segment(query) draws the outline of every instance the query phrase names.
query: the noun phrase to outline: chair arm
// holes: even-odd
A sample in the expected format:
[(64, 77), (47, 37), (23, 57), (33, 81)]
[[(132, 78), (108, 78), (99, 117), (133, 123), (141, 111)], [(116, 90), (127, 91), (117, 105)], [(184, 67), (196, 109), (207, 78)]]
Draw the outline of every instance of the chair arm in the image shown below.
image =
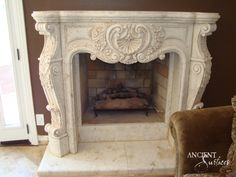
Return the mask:
[[(221, 160), (226, 160), (227, 153), (230, 145), (232, 143), (231, 134), (232, 118), (234, 112), (232, 106), (226, 106), (222, 107), (208, 108), (195, 110), (176, 112), (171, 116), (170, 123), (171, 132), (175, 142), (176, 150), (176, 176), (181, 177), (187, 173), (196, 173), (194, 166), (203, 160), (199, 158), (194, 158), (189, 153), (196, 152), (216, 152), (216, 157), (221, 157)], [(213, 165), (208, 167), (206, 172), (218, 172), (220, 167), (220, 166)]]

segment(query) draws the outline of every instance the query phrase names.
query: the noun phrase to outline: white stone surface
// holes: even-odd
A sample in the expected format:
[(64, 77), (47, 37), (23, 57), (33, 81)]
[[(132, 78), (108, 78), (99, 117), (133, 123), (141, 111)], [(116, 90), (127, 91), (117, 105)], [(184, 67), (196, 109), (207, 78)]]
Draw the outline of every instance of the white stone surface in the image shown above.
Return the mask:
[(149, 141), (127, 142), (120, 142), (80, 143), (78, 148), (79, 153), (74, 154), (70, 154), (62, 158), (55, 157), (47, 149), (44, 156), (39, 168), (38, 173), (40, 177), (55, 176), (59, 177), (64, 176), (84, 176), (88, 177), (93, 176), (93, 177), (108, 176), (126, 176), (124, 177), (139, 175), (153, 175), (162, 177), (166, 175), (174, 175), (175, 163), (175, 153), (168, 143), (168, 141), (163, 141)]
[[(74, 54), (86, 52), (91, 54), (91, 60), (98, 58), (103, 61), (109, 63), (113, 63), (120, 62), (125, 64), (129, 64), (137, 62), (146, 63), (158, 58), (163, 60), (166, 53), (170, 53), (169, 73), (167, 95), (165, 122), (167, 127), (169, 122), (169, 118), (172, 112), (199, 107), (202, 95), (210, 78), (211, 68), (211, 57), (206, 44), (206, 37), (216, 30), (216, 22), (219, 18), (219, 14), (215, 13), (181, 12), (165, 12), (109, 11), (42, 11), (40, 12), (34, 12), (32, 15), (36, 22), (36, 30), (45, 37), (44, 46), (41, 54), (39, 58), (40, 63), (39, 66), (41, 82), (48, 101), (47, 109), (51, 112), (51, 123), (46, 126), (47, 131), (54, 141), (50, 143), (51, 149), (59, 156), (65, 155), (68, 152), (75, 153), (78, 149), (78, 145), (81, 119), (75, 116), (75, 95), (73, 79), (72, 61)], [(82, 139), (90, 132), (85, 132), (80, 135)], [(130, 128), (129, 133), (137, 129)], [(168, 131), (168, 128), (162, 131)], [(64, 146), (60, 146), (67, 142)]]
[(79, 127), (80, 141), (81, 142), (93, 142), (112, 141), (130, 141), (155, 140), (166, 139), (168, 134), (168, 127), (166, 123), (162, 122), (151, 122), (147, 123), (138, 123), (112, 124), (82, 125)]

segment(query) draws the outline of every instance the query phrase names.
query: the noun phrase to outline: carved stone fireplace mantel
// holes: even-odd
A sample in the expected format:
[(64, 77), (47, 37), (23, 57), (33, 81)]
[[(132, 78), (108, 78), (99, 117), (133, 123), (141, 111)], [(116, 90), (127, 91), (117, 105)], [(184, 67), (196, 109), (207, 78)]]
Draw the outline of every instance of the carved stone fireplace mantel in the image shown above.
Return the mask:
[[(170, 114), (176, 111), (202, 107), (201, 98), (203, 93), (210, 78), (211, 68), (211, 57), (207, 48), (206, 37), (216, 30), (216, 22), (219, 18), (218, 13), (175, 12), (162, 12), (108, 11), (36, 11), (32, 15), (36, 22), (36, 29), (42, 35), (44, 35), (44, 46), (39, 61), (40, 78), (48, 103), (47, 109), (51, 112), (51, 123), (47, 124), (45, 128), (49, 135), (49, 146), (52, 153), (58, 156), (62, 156), (70, 152), (73, 153), (77, 152), (78, 141), (94, 141), (93, 136), (96, 136), (103, 131), (110, 135), (114, 130), (117, 137), (111, 137), (103, 139), (98, 137), (99, 140), (117, 141), (122, 140), (147, 140), (148, 138), (155, 139), (155, 137), (164, 138), (168, 138), (168, 124)], [(167, 53), (170, 53), (166, 110), (164, 123), (157, 123), (141, 125), (116, 125), (98, 126), (94, 128), (83, 126), (81, 122), (81, 118), (75, 113), (75, 92), (73, 82), (73, 71), (72, 60), (76, 53), (89, 53), (91, 60), (99, 59), (107, 63), (115, 63), (132, 64), (137, 62), (146, 63), (156, 59), (164, 60)], [(151, 131), (144, 136), (143, 134), (132, 136), (129, 133), (125, 134), (126, 130), (135, 132), (142, 132), (144, 126)], [(162, 130), (161, 135), (158, 135), (158, 131)]]

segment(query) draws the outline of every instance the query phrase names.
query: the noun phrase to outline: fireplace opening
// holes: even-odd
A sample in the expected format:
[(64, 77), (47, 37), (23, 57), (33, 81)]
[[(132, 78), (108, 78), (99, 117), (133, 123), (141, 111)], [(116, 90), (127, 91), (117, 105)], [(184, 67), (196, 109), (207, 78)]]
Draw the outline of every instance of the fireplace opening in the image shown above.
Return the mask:
[(90, 58), (90, 54), (85, 53), (75, 54), (73, 61), (73, 74), (75, 98), (75, 106), (76, 114), (80, 119), (82, 124), (100, 124), (123, 123), (157, 122), (163, 122), (165, 113), (167, 90), (169, 57), (168, 54), (164, 60), (157, 59), (148, 63), (137, 63), (128, 65), (119, 63), (112, 64), (106, 63), (98, 59), (93, 62)]

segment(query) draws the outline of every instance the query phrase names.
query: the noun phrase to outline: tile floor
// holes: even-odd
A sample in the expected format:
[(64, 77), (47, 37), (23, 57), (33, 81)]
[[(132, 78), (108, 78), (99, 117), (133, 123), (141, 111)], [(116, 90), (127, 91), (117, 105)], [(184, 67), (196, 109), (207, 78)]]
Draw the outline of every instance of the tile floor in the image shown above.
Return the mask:
[(45, 145), (35, 146), (25, 145), (15, 146), (17, 145), (11, 146), (4, 146), (0, 145), (0, 177), (37, 177), (36, 170), (37, 170), (44, 153), (46, 147)]

